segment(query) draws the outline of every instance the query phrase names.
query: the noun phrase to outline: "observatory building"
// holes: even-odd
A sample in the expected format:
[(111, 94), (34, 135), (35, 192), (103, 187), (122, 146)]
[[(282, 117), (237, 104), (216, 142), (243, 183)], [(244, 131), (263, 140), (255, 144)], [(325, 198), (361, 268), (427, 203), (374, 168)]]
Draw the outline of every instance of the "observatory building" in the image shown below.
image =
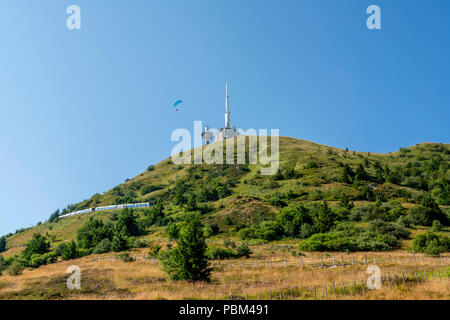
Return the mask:
[(220, 129), (216, 136), (215, 135), (214, 141), (218, 141), (230, 138), (232, 138), (239, 135), (239, 133), (235, 126), (231, 127), (230, 122), (229, 98), (228, 91), (228, 85), (226, 82), (226, 91), (225, 108), (226, 106), (225, 115), (225, 127)]

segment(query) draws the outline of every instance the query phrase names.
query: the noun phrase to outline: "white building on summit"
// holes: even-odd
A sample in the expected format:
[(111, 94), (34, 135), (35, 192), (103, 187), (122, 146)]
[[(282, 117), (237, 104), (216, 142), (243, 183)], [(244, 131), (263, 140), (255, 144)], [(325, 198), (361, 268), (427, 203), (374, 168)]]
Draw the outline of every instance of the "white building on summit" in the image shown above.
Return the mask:
[(218, 141), (230, 138), (232, 138), (239, 135), (239, 133), (235, 126), (231, 127), (230, 122), (229, 98), (228, 91), (228, 85), (226, 82), (226, 97), (225, 104), (226, 108), (225, 113), (225, 127), (220, 129), (216, 136), (215, 135), (214, 141)]

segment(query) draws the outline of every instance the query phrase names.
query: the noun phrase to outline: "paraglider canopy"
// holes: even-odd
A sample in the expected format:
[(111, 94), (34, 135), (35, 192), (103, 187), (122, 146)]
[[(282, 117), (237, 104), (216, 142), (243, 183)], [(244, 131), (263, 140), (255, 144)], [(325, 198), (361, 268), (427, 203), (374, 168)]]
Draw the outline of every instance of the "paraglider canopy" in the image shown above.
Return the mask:
[(173, 105), (176, 109), (176, 111), (178, 111), (178, 107), (177, 109), (178, 105), (179, 105), (184, 102), (181, 100), (177, 100)]

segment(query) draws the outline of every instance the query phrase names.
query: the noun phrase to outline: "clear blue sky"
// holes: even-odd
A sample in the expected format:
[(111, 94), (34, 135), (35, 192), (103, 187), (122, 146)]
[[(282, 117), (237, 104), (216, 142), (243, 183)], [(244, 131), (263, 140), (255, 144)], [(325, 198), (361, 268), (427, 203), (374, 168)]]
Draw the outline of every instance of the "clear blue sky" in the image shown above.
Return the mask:
[[(231, 84), (232, 123), (242, 128), (280, 128), (280, 134), (358, 151), (387, 152), (422, 142), (449, 142), (450, 134), (450, 0), (400, 0), (380, 1), (346, 0), (309, 1), (291, 0), (151, 0), (145, 1), (105, 0), (1, 0), (0, 5), (0, 193), (0, 235), (46, 220), (52, 211), (104, 191), (145, 170), (147, 166), (168, 157), (175, 143), (170, 141), (170, 133), (177, 128), (192, 128), (194, 120), (204, 120), (212, 127), (220, 127), (223, 122), (225, 80)], [(82, 30), (72, 32), (66, 28), (66, 9), (71, 3), (81, 6)], [(371, 4), (380, 5), (382, 14), (382, 30), (371, 31), (366, 28), (366, 8)], [(185, 100), (181, 111), (174, 112), (170, 105), (177, 99)]]

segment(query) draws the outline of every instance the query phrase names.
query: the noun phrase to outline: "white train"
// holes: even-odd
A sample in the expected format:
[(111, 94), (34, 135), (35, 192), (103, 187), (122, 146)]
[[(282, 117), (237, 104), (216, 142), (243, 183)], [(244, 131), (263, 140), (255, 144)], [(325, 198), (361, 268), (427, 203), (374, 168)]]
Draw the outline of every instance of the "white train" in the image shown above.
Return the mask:
[(147, 202), (145, 203), (140, 203), (126, 204), (114, 205), (91, 208), (73, 212), (61, 216), (58, 218), (64, 218), (76, 215), (93, 212), (96, 211), (113, 210), (117, 210), (127, 208), (140, 208), (149, 207), (152, 205), (151, 204)]

